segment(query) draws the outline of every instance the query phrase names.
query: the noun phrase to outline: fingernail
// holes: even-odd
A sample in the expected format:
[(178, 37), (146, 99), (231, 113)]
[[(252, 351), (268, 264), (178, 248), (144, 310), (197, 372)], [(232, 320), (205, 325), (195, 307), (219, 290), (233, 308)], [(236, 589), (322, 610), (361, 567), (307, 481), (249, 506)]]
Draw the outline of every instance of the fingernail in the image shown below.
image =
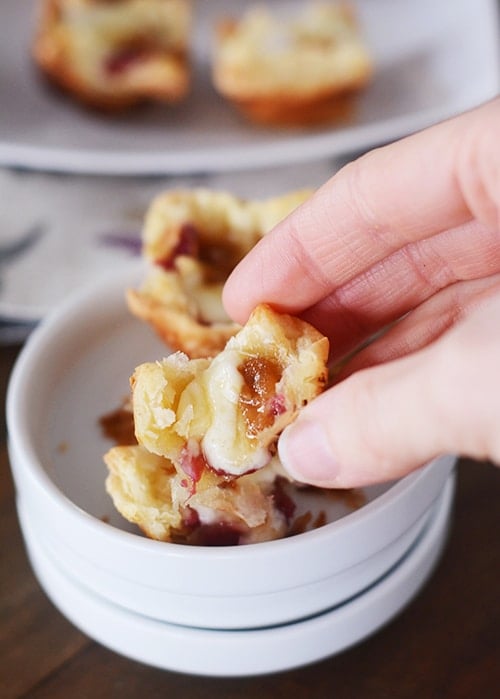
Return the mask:
[(282, 432), (278, 445), (278, 452), (283, 466), (294, 479), (301, 482), (324, 487), (333, 485), (339, 473), (339, 466), (333, 455), (329, 439), (323, 427), (315, 421), (300, 418)]

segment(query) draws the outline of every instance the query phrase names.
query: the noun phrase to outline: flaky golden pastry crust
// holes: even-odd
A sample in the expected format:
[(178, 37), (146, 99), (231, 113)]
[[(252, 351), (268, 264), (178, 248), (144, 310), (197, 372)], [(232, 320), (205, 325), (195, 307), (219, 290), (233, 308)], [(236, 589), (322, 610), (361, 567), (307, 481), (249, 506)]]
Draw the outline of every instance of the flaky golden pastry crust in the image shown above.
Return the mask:
[(244, 200), (226, 192), (198, 188), (191, 190), (171, 190), (156, 198), (148, 210), (143, 231), (143, 252), (152, 267), (141, 287), (127, 291), (127, 302), (132, 313), (151, 324), (159, 335), (170, 348), (183, 351), (192, 358), (214, 356), (239, 329), (238, 325), (230, 321), (222, 307), (222, 287), (229, 273), (260, 238), (311, 194), (311, 190), (301, 190), (264, 200)]
[(300, 409), (323, 390), (327, 376), (328, 340), (307, 323), (291, 316), (276, 313), (264, 304), (255, 310), (248, 322), (214, 359), (189, 359), (179, 351), (159, 362), (143, 364), (136, 369), (131, 380), (135, 433), (139, 445), (113, 447), (104, 457), (109, 469), (107, 488), (118, 510), (153, 538), (190, 543), (210, 543), (206, 538), (215, 537), (216, 543), (246, 543), (277, 538), (286, 535), (292, 512), (282, 487), (286, 478), (275, 455), (277, 438), (286, 425), (290, 424)]
[(32, 51), (36, 63), (47, 77), (82, 103), (103, 110), (117, 111), (146, 100), (177, 102), (185, 97), (190, 85), (189, 47), (191, 12), (191, 0), (42, 0), (40, 17)]
[(274, 16), (270, 5), (257, 5), (249, 9), (239, 20), (227, 19), (219, 23), (212, 72), (214, 84), (219, 93), (254, 121), (271, 124), (304, 126), (348, 118), (353, 104), (352, 97), (369, 83), (373, 72), (372, 59), (360, 32), (352, 7), (344, 3), (310, 2), (296, 18)]

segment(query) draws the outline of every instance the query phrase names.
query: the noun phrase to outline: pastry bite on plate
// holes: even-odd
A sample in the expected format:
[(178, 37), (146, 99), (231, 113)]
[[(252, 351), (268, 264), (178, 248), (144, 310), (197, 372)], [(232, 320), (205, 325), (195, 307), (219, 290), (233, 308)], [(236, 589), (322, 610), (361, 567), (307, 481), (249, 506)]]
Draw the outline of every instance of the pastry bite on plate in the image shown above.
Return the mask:
[(150, 264), (150, 268), (140, 288), (127, 290), (127, 301), (130, 312), (149, 323), (170, 348), (183, 351), (191, 358), (213, 356), (222, 350), (227, 342), (240, 328), (227, 317), (222, 304), (222, 288), (230, 272), (263, 235), (308, 197), (313, 190), (301, 190), (264, 200), (245, 200), (226, 192), (199, 188), (187, 190), (172, 190), (158, 196), (152, 203), (147, 213), (143, 230), (143, 255)]
[(186, 96), (190, 83), (189, 48), (191, 25), (191, 0), (41, 0), (41, 11), (33, 47), (33, 56), (38, 66), (51, 81), (85, 104), (102, 110), (120, 110), (146, 100), (168, 102), (177, 102)]
[(308, 2), (296, 16), (281, 16), (268, 5), (260, 4), (250, 7), (240, 19), (227, 18), (218, 22), (213, 57), (212, 77), (215, 89), (253, 121), (269, 124), (306, 126), (349, 117), (353, 101), (352, 97), (369, 83), (373, 70), (372, 59), (352, 7), (344, 2)]
[(309, 324), (295, 317), (274, 312), (269, 306), (258, 306), (247, 323), (215, 358), (190, 359), (179, 351), (156, 363), (146, 363), (137, 367), (131, 379), (133, 413), (137, 445), (113, 447), (104, 457), (110, 472), (106, 484), (117, 509), (128, 519), (138, 524), (147, 535), (161, 540), (203, 544), (247, 543), (280, 538), (291, 531), (294, 508), (292, 488), (276, 455), (276, 445), (279, 434), (296, 416), (299, 410), (322, 391), (327, 381), (328, 340)]

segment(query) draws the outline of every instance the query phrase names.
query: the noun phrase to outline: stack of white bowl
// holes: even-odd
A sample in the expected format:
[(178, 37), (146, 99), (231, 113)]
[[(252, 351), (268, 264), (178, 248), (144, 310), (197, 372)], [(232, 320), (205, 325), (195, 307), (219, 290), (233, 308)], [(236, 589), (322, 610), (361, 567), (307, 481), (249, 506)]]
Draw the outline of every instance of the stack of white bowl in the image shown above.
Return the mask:
[(365, 489), (366, 504), (350, 512), (342, 501), (314, 495), (316, 506), (328, 510), (328, 525), (283, 540), (238, 547), (196, 547), (146, 540), (115, 512), (103, 485), (107, 473), (101, 456), (110, 445), (100, 432), (99, 417), (119, 406), (128, 389), (128, 379), (137, 363), (162, 357), (166, 351), (148, 328), (128, 314), (123, 291), (138, 280), (122, 275), (78, 293), (50, 314), (31, 336), (13, 372), (8, 394), (8, 421), (11, 460), (16, 483), (20, 521), (31, 561), (43, 587), (61, 611), (88, 635), (120, 653), (162, 668), (209, 675), (250, 675), (292, 668), (328, 656), (362, 639), (392, 618), (418, 591), (433, 569), (445, 540), (452, 499), (454, 457), (443, 457), (397, 482)]

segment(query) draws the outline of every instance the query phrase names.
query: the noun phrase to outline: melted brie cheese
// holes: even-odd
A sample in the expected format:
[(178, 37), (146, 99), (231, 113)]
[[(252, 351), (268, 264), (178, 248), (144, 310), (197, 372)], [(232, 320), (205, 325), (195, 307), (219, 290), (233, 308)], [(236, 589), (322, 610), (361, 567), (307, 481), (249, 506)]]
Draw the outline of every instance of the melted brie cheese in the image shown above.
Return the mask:
[(267, 446), (261, 445), (255, 440), (248, 440), (242, 419), (239, 401), (244, 382), (243, 378), (238, 369), (244, 359), (241, 353), (234, 349), (225, 352), (214, 359), (204, 374), (204, 383), (212, 415), (211, 423), (202, 440), (202, 448), (208, 464), (217, 471), (233, 475), (241, 475), (249, 471), (263, 468), (269, 461), (271, 457)]

